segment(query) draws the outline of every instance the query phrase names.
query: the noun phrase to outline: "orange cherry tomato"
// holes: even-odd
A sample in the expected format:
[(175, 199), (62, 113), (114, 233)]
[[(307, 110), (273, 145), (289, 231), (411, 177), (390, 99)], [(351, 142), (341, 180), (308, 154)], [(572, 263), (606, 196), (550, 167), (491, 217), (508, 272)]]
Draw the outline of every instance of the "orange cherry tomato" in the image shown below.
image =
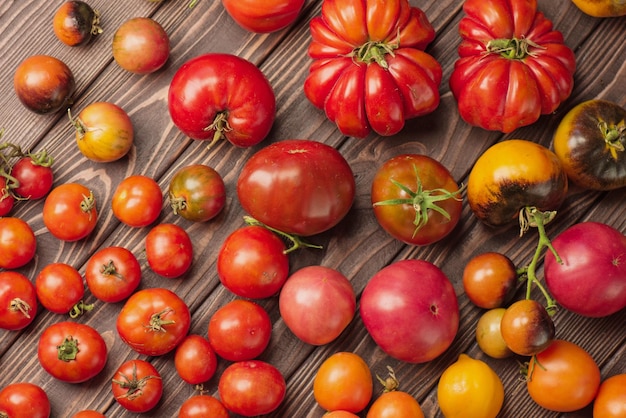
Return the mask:
[(102, 32), (102, 28), (99, 25), (100, 16), (98, 11), (85, 2), (78, 0), (73, 0), (64, 2), (57, 10), (53, 19), (53, 30), (57, 38), (66, 45), (75, 46), (87, 44), (94, 36)]
[(511, 299), (516, 289), (517, 279), (517, 272), (514, 264), (508, 257), (502, 254), (494, 252), (488, 252), (477, 255), (466, 264), (463, 274), (463, 286), (466, 294), (472, 303), (481, 308), (489, 309), (501, 307)]
[(536, 301), (531, 299), (523, 299), (514, 303), (507, 308), (502, 317), (500, 325), (500, 330), (503, 338), (507, 345), (514, 353), (524, 356), (530, 356), (539, 353), (551, 344), (555, 336), (555, 326), (552, 319), (543, 305)]
[(113, 213), (120, 221), (129, 226), (134, 227), (144, 227), (154, 223), (160, 214), (163, 204), (163, 193), (158, 183), (153, 179), (147, 176), (141, 175), (133, 175), (126, 178), (120, 182), (115, 191), (112, 198), (112, 209)]
[(626, 373), (614, 375), (604, 380), (601, 384), (593, 405), (593, 418), (621, 418), (626, 417)]

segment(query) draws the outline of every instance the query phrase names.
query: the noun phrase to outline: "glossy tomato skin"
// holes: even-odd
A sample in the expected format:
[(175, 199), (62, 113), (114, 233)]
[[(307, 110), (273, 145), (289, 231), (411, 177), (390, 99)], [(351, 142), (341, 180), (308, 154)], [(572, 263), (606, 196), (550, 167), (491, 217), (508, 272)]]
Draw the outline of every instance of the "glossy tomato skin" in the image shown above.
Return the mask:
[(148, 226), (157, 220), (161, 212), (163, 201), (163, 194), (159, 185), (153, 178), (143, 175), (130, 175), (119, 183), (112, 197), (111, 206), (114, 215), (125, 224), (129, 226), (138, 228)]
[[(82, 276), (77, 269), (68, 264), (60, 262), (55, 262), (47, 265), (40, 271), (35, 280), (37, 296), (43, 307), (52, 312), (59, 314), (74, 313), (74, 309), (80, 309), (78, 305), (84, 297), (85, 289)], [(76, 311), (77, 316), (80, 312)]]
[(204, 418), (208, 417), (215, 418), (229, 418), (229, 414), (228, 411), (218, 399), (209, 395), (202, 394), (193, 396), (185, 401), (180, 407), (178, 418)]
[(554, 134), (553, 142), (554, 152), (559, 158), (570, 180), (574, 183), (584, 188), (594, 190), (612, 190), (626, 186), (626, 109), (615, 103), (605, 100), (593, 99), (578, 104), (567, 113), (560, 122)]
[(28, 223), (19, 218), (13, 217), (0, 217), (0, 268), (9, 269), (15, 269), (24, 266), (32, 260), (36, 252), (37, 242), (34, 233)]
[(131, 119), (123, 109), (114, 103), (106, 102), (94, 102), (85, 107), (76, 118), (71, 121), (76, 130), (75, 135), (77, 146), (81, 153), (90, 160), (97, 162), (110, 162), (118, 160), (126, 155), (132, 147), (134, 140), (134, 132)]
[(123, 69), (136, 74), (148, 74), (156, 71), (163, 67), (169, 58), (170, 48), (170, 42), (167, 33), (161, 25), (153, 19), (146, 17), (136, 17), (126, 21), (116, 30), (112, 42), (112, 51), (113, 57), (117, 64)]
[(472, 303), (477, 306), (484, 309), (490, 309), (502, 307), (512, 299), (517, 288), (518, 278), (517, 270), (514, 264), (509, 257), (501, 253), (495, 252), (483, 252), (471, 258), (465, 266), (463, 273), (463, 287), (466, 294)]
[(43, 222), (52, 235), (61, 240), (71, 242), (80, 240), (86, 237), (95, 229), (98, 218), (98, 213), (96, 205), (96, 200), (91, 190), (85, 186), (79, 183), (64, 183), (52, 189), (45, 200), (43, 210)]
[(626, 15), (626, 3), (621, 0), (572, 0), (573, 3), (583, 12), (591, 16), (602, 18), (623, 16)]
[(51, 406), (47, 393), (38, 385), (28, 382), (18, 382), (9, 384), (4, 387), (0, 391), (0, 415), (12, 418), (50, 418)]
[[(438, 267), (426, 260), (408, 259), (395, 262), (383, 268), (370, 279), (362, 294), (360, 304), (360, 313), (366, 328), (379, 347), (389, 355), (399, 360), (411, 363), (422, 363), (432, 360), (442, 354), (453, 342), (459, 326), (459, 310), (455, 291), (450, 281)], [(414, 326), (419, 323), (419, 327)]]
[(99, 25), (99, 12), (84, 1), (76, 0), (71, 0), (63, 3), (57, 10), (53, 18), (53, 30), (55, 35), (60, 41), (69, 46), (75, 46), (84, 45), (90, 42), (92, 38), (102, 32), (102, 28)]
[[(426, 155), (412, 154), (403, 154), (387, 160), (378, 169), (371, 184), (371, 199), (375, 216), (381, 226), (393, 237), (411, 245), (428, 245), (443, 239), (456, 227), (461, 216), (462, 202), (458, 185), (446, 167), (435, 159)], [(434, 209), (432, 205), (439, 207), (447, 216)], [(443, 200), (437, 200), (446, 195), (451, 195)], [(403, 188), (410, 190), (412, 194)]]
[(537, 0), (527, 1), (520, 4), (514, 0), (470, 0), (463, 3), (465, 15), (459, 24), (459, 33), (462, 40), (458, 50), (459, 58), (456, 62), (449, 82), (451, 90), (457, 101), (460, 115), (467, 123), (487, 129), (508, 133), (520, 127), (532, 124), (542, 115), (554, 112), (571, 93), (574, 81), (573, 76), (576, 66), (574, 53), (564, 42), (563, 35), (554, 29), (551, 21), (541, 12), (537, 10)]
[(168, 199), (174, 213), (188, 220), (196, 222), (204, 222), (212, 219), (218, 215), (224, 208), (226, 201), (226, 188), (223, 180), (220, 174), (214, 168), (201, 164), (194, 164), (179, 169), (174, 175), (170, 181), (168, 193)]
[(547, 287), (558, 304), (571, 311), (587, 317), (605, 317), (626, 308), (626, 236), (609, 225), (597, 222), (581, 222), (571, 226), (553, 239), (552, 243), (562, 262), (558, 262), (549, 250), (544, 257), (544, 274)]
[(147, 288), (136, 292), (128, 298), (117, 317), (116, 328), (121, 339), (138, 353), (153, 356), (160, 356), (173, 350), (185, 337), (189, 331), (191, 318), (189, 309), (185, 303), (180, 297), (170, 290), (162, 288)]
[(40, 335), (37, 354), (40, 364), (53, 377), (62, 381), (72, 383), (81, 383), (93, 378), (103, 370), (107, 361), (107, 347), (101, 335), (95, 329), (88, 325), (80, 323), (66, 321), (55, 323), (47, 327)]
[(385, 418), (396, 417), (419, 418), (424, 418), (423, 412), (417, 400), (412, 396), (406, 392), (394, 390), (394, 391), (385, 392), (374, 401), (368, 411), (366, 418)]
[(474, 214), (485, 224), (493, 226), (502, 226), (518, 220), (520, 211), (526, 207), (535, 207), (540, 211), (552, 211), (558, 209), (565, 199), (568, 189), (567, 176), (557, 156), (549, 149), (539, 144), (527, 140), (517, 139), (509, 139), (492, 145), (477, 159), (469, 175), (467, 186), (467, 200)]
[(226, 368), (220, 377), (218, 384), (218, 392), (224, 406), (233, 413), (248, 417), (268, 414), (278, 408), (284, 399), (286, 392), (286, 383), (282, 374), (276, 367), (266, 362), (258, 360), (235, 362)]
[(38, 308), (38, 303), (35, 286), (27, 277), (20, 273), (12, 271), (0, 271), (0, 329), (11, 330), (18, 330), (27, 327), (35, 318)]
[(95, 410), (80, 410), (70, 417), (73, 418), (106, 418), (105, 415)]
[(16, 201), (15, 197), (12, 193), (12, 188), (10, 184), (4, 176), (0, 176), (0, 217), (5, 217), (9, 215), (13, 209)]
[(526, 356), (531, 356), (540, 352), (550, 345), (554, 339), (556, 331), (554, 323), (544, 306), (535, 300), (531, 299), (524, 299), (515, 302), (507, 307), (501, 318), (500, 325), (500, 331), (503, 339), (511, 351), (519, 355)]
[(356, 185), (351, 167), (342, 155), (334, 148), (326, 144), (310, 140), (293, 139), (276, 142), (263, 148), (250, 157), (242, 169), (237, 182), (237, 193), (241, 207), (256, 220), (285, 233), (303, 236), (310, 236), (326, 231), (340, 222), (349, 211), (354, 200)]
[(178, 69), (171, 82), (168, 94), (168, 109), (173, 122), (183, 133), (193, 139), (216, 141), (223, 137), (236, 146), (249, 147), (260, 143), (268, 134), (274, 122), (276, 109), (276, 101), (273, 89), (261, 70), (249, 61), (231, 54), (209, 53), (189, 60)]
[(90, 257), (85, 267), (85, 282), (92, 295), (98, 299), (108, 303), (120, 302), (130, 296), (137, 288), (141, 281), (142, 275), (141, 266), (135, 255), (126, 248), (117, 246), (111, 246), (100, 249)]
[(351, 283), (342, 273), (329, 267), (312, 265), (299, 269), (288, 278), (279, 295), (279, 308), (281, 316), (288, 328), (299, 338), (306, 343), (314, 345), (323, 345), (329, 343), (337, 338), (351, 322), (356, 311), (356, 295)]
[(114, 397), (119, 404), (129, 411), (137, 413), (143, 413), (149, 411), (155, 407), (161, 399), (163, 391), (163, 384), (161, 376), (159, 372), (152, 364), (145, 360), (136, 359), (126, 361), (119, 366), (112, 379), (112, 392)]
[(14, 89), (21, 103), (28, 109), (39, 114), (53, 113), (69, 106), (75, 89), (75, 81), (73, 73), (65, 63), (57, 58), (46, 55), (35, 55), (27, 58), (18, 66), (14, 75)]
[(527, 389), (530, 396), (537, 404), (546, 409), (559, 412), (572, 412), (583, 408), (591, 403), (598, 392), (601, 381), (600, 370), (595, 360), (585, 349), (574, 343), (563, 340), (555, 340), (547, 348), (539, 353), (531, 360), (528, 368)]
[(151, 270), (163, 277), (170, 278), (177, 278), (182, 276), (190, 269), (193, 262), (193, 245), (189, 236), (185, 230), (177, 225), (169, 223), (158, 224), (149, 231), (145, 239), (145, 249), (146, 259)]
[(313, 18), (309, 24), (312, 40), (307, 51), (313, 60), (304, 87), (305, 94), (314, 106), (324, 110), (328, 119), (335, 123), (344, 135), (364, 138), (372, 131), (383, 136), (393, 135), (403, 128), (405, 120), (432, 112), (439, 104), (439, 86), (442, 76), (441, 65), (423, 49), (434, 39), (435, 31), (422, 10), (409, 4), (407, 0), (388, 2), (350, 2), (335, 0), (325, 2), (322, 6), (321, 15)]
[(500, 359), (511, 357), (513, 353), (502, 336), (501, 327), (502, 317), (507, 309), (503, 307), (489, 309), (484, 312), (479, 319), (476, 325), (475, 334), (476, 341), (482, 352), (493, 358)]
[(200, 335), (192, 334), (186, 336), (176, 348), (174, 359), (175, 368), (179, 376), (186, 382), (193, 385), (201, 384), (209, 381), (215, 374), (217, 367), (217, 357), (209, 341)]
[(41, 161), (28, 157), (23, 157), (13, 164), (11, 171), (11, 175), (20, 183), (13, 191), (21, 197), (31, 200), (37, 200), (45, 197), (52, 188), (54, 179), (53, 171), (51, 167), (52, 161), (49, 157)]
[(267, 33), (277, 31), (286, 27), (295, 21), (299, 14), (304, 4), (304, 0), (246, 0), (242, 1), (234, 0), (222, 0), (222, 4), (232, 19), (243, 28), (249, 31), (257, 33)]
[(602, 382), (594, 401), (593, 408), (593, 418), (617, 418), (626, 416), (626, 373), (611, 375)]

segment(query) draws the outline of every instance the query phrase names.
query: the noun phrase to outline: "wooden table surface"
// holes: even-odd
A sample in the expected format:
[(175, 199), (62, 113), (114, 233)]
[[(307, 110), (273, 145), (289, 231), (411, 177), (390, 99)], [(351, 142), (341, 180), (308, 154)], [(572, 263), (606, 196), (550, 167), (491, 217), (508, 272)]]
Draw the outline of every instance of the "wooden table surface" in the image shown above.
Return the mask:
[[(529, 233), (520, 239), (516, 226), (496, 231), (481, 224), (465, 204), (462, 220), (451, 236), (436, 244), (424, 247), (408, 247), (389, 237), (376, 223), (369, 202), (369, 186), (376, 167), (389, 157), (406, 152), (424, 153), (441, 161), (463, 183), (476, 159), (489, 145), (506, 138), (525, 138), (550, 147), (552, 133), (565, 112), (584, 99), (603, 98), (626, 106), (626, 18), (596, 19), (583, 14), (568, 1), (539, 0), (539, 7), (563, 34), (578, 58), (574, 92), (556, 112), (508, 135), (472, 128), (460, 119), (448, 83), (459, 41), (457, 26), (463, 14), (461, 0), (411, 1), (424, 10), (438, 33), (427, 51), (442, 63), (441, 104), (430, 116), (409, 121), (402, 132), (393, 137), (346, 138), (305, 99), (302, 88), (308, 69), (309, 20), (320, 12), (321, 1), (307, 0), (297, 23), (286, 29), (269, 35), (253, 34), (238, 27), (217, 0), (200, 0), (194, 9), (187, 8), (187, 0), (170, 0), (161, 2), (92, 0), (88, 3), (101, 12), (103, 33), (87, 46), (71, 48), (58, 41), (52, 32), (52, 16), (62, 1), (3, 0), (0, 5), (0, 126), (5, 128), (5, 139), (32, 150), (45, 148), (54, 158), (55, 185), (79, 181), (94, 190), (100, 212), (97, 228), (88, 238), (72, 244), (59, 241), (48, 232), (42, 222), (42, 201), (19, 204), (12, 215), (25, 219), (36, 233), (38, 247), (35, 259), (19, 271), (33, 279), (46, 264), (56, 261), (68, 263), (83, 272), (86, 260), (99, 248), (119, 244), (140, 255), (148, 228), (133, 229), (118, 222), (110, 210), (111, 193), (122, 179), (134, 173), (154, 177), (165, 192), (174, 171), (193, 162), (213, 166), (224, 178), (228, 192), (227, 206), (219, 217), (207, 223), (192, 223), (176, 216), (165, 205), (157, 222), (172, 222), (184, 227), (193, 239), (195, 253), (192, 269), (183, 279), (161, 279), (144, 264), (141, 288), (166, 286), (182, 297), (192, 309), (192, 333), (206, 335), (208, 320), (217, 309), (234, 297), (218, 281), (215, 256), (223, 240), (244, 222), (235, 191), (239, 170), (248, 157), (269, 143), (290, 138), (308, 138), (336, 146), (350, 164), (356, 177), (357, 195), (353, 208), (338, 227), (310, 239), (324, 250), (305, 249), (290, 255), (291, 270), (316, 263), (337, 269), (349, 277), (358, 295), (375, 272), (396, 259), (417, 258), (428, 260), (441, 267), (455, 285), (461, 314), (460, 330), (451, 348), (432, 362), (417, 365), (399, 362), (384, 354), (369, 337), (358, 315), (337, 340), (323, 347), (307, 346), (290, 333), (279, 316), (276, 297), (259, 301), (268, 311), (274, 324), (271, 343), (261, 358), (277, 366), (287, 379), (287, 397), (272, 417), (320, 417), (324, 414), (312, 396), (312, 380), (321, 362), (336, 351), (355, 351), (367, 361), (373, 373), (384, 374), (388, 364), (394, 368), (405, 389), (419, 400), (427, 417), (442, 417), (436, 402), (436, 386), (442, 371), (464, 352), (488, 362), (504, 381), (506, 396), (501, 417), (591, 417), (590, 409), (563, 415), (542, 410), (531, 401), (520, 381), (516, 359), (492, 360), (481, 353), (474, 340), (474, 326), (482, 311), (471, 304), (462, 291), (461, 277), (464, 264), (477, 253), (490, 250), (506, 253), (519, 267), (529, 263), (536, 245), (536, 234)], [(269, 138), (254, 148), (238, 149), (223, 141), (209, 150), (204, 143), (187, 139), (172, 123), (167, 110), (167, 90), (173, 74), (186, 60), (207, 52), (224, 52), (239, 55), (258, 65), (274, 87), (277, 99), (277, 117)], [(128, 111), (136, 132), (135, 144), (128, 156), (114, 163), (97, 164), (80, 155), (66, 113), (41, 116), (24, 109), (13, 92), (13, 73), (21, 61), (30, 55), (43, 53), (58, 57), (69, 65), (77, 79), (74, 114), (93, 101), (112, 101)], [(104, 304), (88, 294), (87, 301), (96, 303), (95, 310), (76, 320), (94, 326), (104, 337), (110, 350), (107, 366), (99, 375), (85, 384), (65, 384), (46, 375), (36, 358), (38, 336), (49, 325), (68, 318), (40, 310), (33, 324), (19, 332), (0, 331), (0, 388), (15, 381), (30, 381), (44, 388), (51, 400), (53, 417), (67, 417), (81, 409), (96, 409), (111, 417), (135, 417), (115, 403), (109, 383), (115, 370), (124, 360), (143, 357), (130, 350), (116, 335), (115, 318), (122, 304)], [(164, 26), (171, 39), (171, 56), (165, 67), (153, 74), (141, 76), (123, 71), (112, 59), (111, 40), (119, 24), (134, 16), (150, 16)], [(603, 377), (626, 372), (626, 310), (604, 319), (586, 319), (562, 310), (555, 315), (558, 338), (571, 340), (588, 350), (601, 366)], [(572, 188), (555, 221), (546, 227), (552, 237), (578, 221), (592, 220), (605, 222), (626, 233), (626, 194), (623, 189), (603, 194)], [(183, 401), (194, 394), (194, 388), (176, 375), (171, 354), (149, 359), (162, 373), (166, 390), (158, 407), (142, 416), (174, 417)], [(206, 386), (212, 394), (217, 394), (217, 378), (228, 362), (220, 361), (217, 374)]]

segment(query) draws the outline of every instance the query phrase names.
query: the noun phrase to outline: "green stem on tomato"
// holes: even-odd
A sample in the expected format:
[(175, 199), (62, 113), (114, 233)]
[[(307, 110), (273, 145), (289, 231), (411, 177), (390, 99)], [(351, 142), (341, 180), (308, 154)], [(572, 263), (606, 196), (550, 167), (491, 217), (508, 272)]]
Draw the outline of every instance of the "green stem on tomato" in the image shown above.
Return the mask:
[(320, 249), (324, 248), (322, 246), (308, 243), (302, 240), (299, 236), (290, 234), (271, 227), (257, 220), (250, 216), (244, 216), (244, 220), (248, 225), (255, 226), (260, 226), (265, 228), (275, 233), (289, 241), (291, 244), (288, 248), (284, 250), (284, 254), (288, 254), (302, 247)]

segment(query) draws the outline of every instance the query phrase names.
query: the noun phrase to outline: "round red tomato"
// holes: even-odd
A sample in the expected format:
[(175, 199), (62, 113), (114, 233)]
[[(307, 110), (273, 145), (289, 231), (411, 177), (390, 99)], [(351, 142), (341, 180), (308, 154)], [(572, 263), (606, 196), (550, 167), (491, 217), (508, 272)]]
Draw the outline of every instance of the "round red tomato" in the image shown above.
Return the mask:
[(373, 129), (378, 135), (388, 136), (398, 133), (404, 126), (405, 120), (430, 113), (436, 109), (439, 103), (439, 87), (442, 77), (441, 65), (431, 56), (423, 51), (435, 36), (435, 32), (426, 15), (421, 9), (411, 6), (407, 0), (393, 1), (359, 1), (343, 2), (334, 0), (322, 2), (321, 14), (310, 21), (311, 42), (308, 51), (310, 57), (314, 60), (304, 84), (304, 91), (308, 99), (317, 107), (324, 110), (328, 118), (335, 123), (345, 136), (366, 137)]
[(117, 318), (116, 327), (118, 333), (122, 340), (138, 353), (153, 356), (163, 355), (173, 350), (185, 337), (189, 331), (191, 318), (189, 308), (181, 298), (172, 291), (162, 288), (148, 288), (137, 291), (126, 301)]
[(362, 293), (360, 304), (360, 314), (367, 330), (381, 349), (394, 358), (411, 363), (422, 363), (432, 360), (442, 354), (452, 343), (458, 330), (459, 322), (459, 310), (456, 294), (451, 282), (440, 268), (427, 261), (415, 259), (408, 259), (395, 262), (383, 268), (371, 278)]
[(117, 187), (112, 197), (112, 209), (113, 213), (120, 221), (129, 226), (134, 227), (145, 227), (155, 222), (160, 215), (163, 203), (163, 194), (159, 185), (153, 178), (143, 175), (131, 175), (120, 182)]
[(93, 410), (82, 410), (78, 412), (71, 416), (71, 418), (106, 418), (105, 415), (97, 411)]
[(259, 68), (247, 60), (231, 54), (209, 53), (192, 59), (181, 66), (174, 76), (169, 87), (168, 100), (169, 112), (174, 123), (185, 135), (197, 140), (209, 140), (213, 143), (224, 137), (235, 146), (248, 147), (258, 144), (267, 136), (274, 122), (276, 107), (274, 92), (271, 85)]
[(601, 384), (598, 392), (595, 398), (593, 406), (593, 416), (596, 418), (620, 418), (626, 416), (626, 373), (613, 375), (605, 379)]
[(356, 295), (351, 283), (342, 273), (329, 267), (319, 266), (307, 266), (295, 272), (288, 278), (279, 295), (279, 305), (280, 315), (289, 329), (299, 338), (306, 343), (314, 345), (321, 345), (329, 343), (337, 338), (353, 319), (356, 309)]
[(110, 162), (118, 160), (127, 154), (133, 145), (134, 137), (133, 125), (129, 116), (123, 109), (115, 104), (107, 102), (94, 102), (85, 107), (71, 122), (75, 129), (75, 135), (76, 143), (80, 152), (89, 159), (96, 162)]
[(37, 245), (35, 236), (29, 224), (19, 218), (11, 217), (0, 217), (0, 268), (9, 269), (15, 269), (23, 266), (32, 260), (35, 254)]
[(175, 368), (180, 377), (186, 382), (195, 385), (201, 384), (210, 380), (216, 372), (217, 366), (217, 357), (211, 345), (207, 339), (199, 335), (192, 334), (185, 337), (177, 347), (175, 352), (174, 361)]
[(13, 191), (22, 198), (33, 200), (37, 200), (46, 196), (52, 188), (54, 177), (51, 166), (54, 160), (44, 151), (24, 157), (23, 157), (13, 164), (11, 171), (11, 176), (19, 183)]
[(572, 412), (583, 408), (591, 403), (598, 392), (601, 381), (600, 369), (591, 355), (581, 347), (571, 342), (563, 340), (554, 340), (546, 349), (537, 354), (531, 359), (528, 367), (527, 384), (528, 393), (537, 404), (546, 409), (559, 412)]
[(450, 88), (457, 101), (460, 115), (469, 124), (487, 129), (508, 133), (520, 127), (532, 124), (543, 114), (551, 114), (571, 93), (574, 81), (573, 76), (576, 66), (574, 53), (565, 43), (562, 34), (554, 29), (551, 21), (541, 12), (537, 11), (537, 2), (533, 0), (519, 4), (513, 0), (492, 0), (487, 4), (482, 0), (470, 0), (463, 3), (465, 15), (459, 24), (459, 31), (462, 41), (458, 49), (459, 58), (456, 62), (450, 78)]
[(226, 190), (224, 182), (220, 174), (214, 169), (208, 166), (200, 164), (194, 164), (180, 169), (175, 173), (169, 184), (168, 199), (174, 213), (190, 221), (201, 222), (207, 221), (214, 218), (221, 212), (225, 205), (226, 201)]
[(11, 212), (15, 204), (16, 200), (13, 190), (14, 188), (14, 183), (6, 177), (4, 175), (0, 175), (0, 217), (4, 217), (8, 216)]
[(276, 367), (266, 362), (255, 360), (236, 362), (226, 368), (220, 377), (218, 384), (219, 395), (225, 407), (233, 413), (248, 417), (268, 414), (278, 408), (284, 399), (286, 392), (286, 383), (282, 374)]
[(371, 400), (373, 393), (373, 378), (368, 365), (358, 354), (349, 352), (338, 352), (325, 359), (320, 366), (314, 378), (313, 389), (315, 399), (322, 408), (329, 411), (340, 410), (357, 413), (363, 410)]
[(44, 369), (55, 378), (65, 382), (78, 383), (86, 381), (94, 377), (104, 369), (107, 359), (107, 347), (103, 338), (95, 329), (88, 325), (68, 321), (51, 324), (40, 335), (37, 354), (40, 363)]
[(76, 183), (66, 183), (55, 187), (48, 195), (45, 201), (43, 209), (43, 222), (51, 234), (57, 238), (64, 241), (76, 241), (87, 237), (95, 228), (97, 223), (98, 217), (95, 198), (92, 191), (82, 184)]
[(43, 114), (51, 113), (68, 107), (76, 86), (74, 76), (67, 64), (57, 58), (46, 55), (35, 55), (27, 58), (17, 67), (14, 76), (14, 88), (20, 102), (28, 109), (36, 113)]
[(21, 273), (10, 271), (0, 271), (0, 328), (8, 330), (17, 330), (22, 329), (29, 325), (35, 318), (38, 307), (36, 291), (35, 287), (31, 281)]
[(426, 155), (406, 154), (388, 159), (377, 171), (371, 185), (371, 198), (376, 218), (381, 226), (393, 237), (411, 245), (427, 245), (441, 240), (455, 228), (461, 216), (462, 208), (462, 200), (459, 187), (449, 171), (438, 161)]
[(244, 210), (254, 218), (262, 223), (285, 233), (303, 236), (315, 235), (331, 228), (342, 220), (353, 204), (356, 189), (354, 175), (347, 161), (335, 148), (320, 142), (309, 140), (283, 140), (263, 148), (250, 157), (242, 169), (237, 182), (237, 192), (240, 203)]
[(85, 269), (85, 279), (87, 286), (92, 294), (98, 299), (110, 303), (115, 303), (127, 298), (137, 289), (141, 281), (142, 275), (141, 266), (136, 257), (132, 252), (125, 248), (116, 246), (101, 248), (88, 259)]
[(211, 317), (208, 327), (208, 340), (218, 356), (230, 361), (238, 361), (251, 360), (261, 355), (268, 345), (271, 337), (272, 329), (272, 323), (268, 313), (262, 306), (248, 300), (236, 299), (220, 307)]
[(229, 414), (228, 411), (218, 399), (212, 396), (202, 394), (193, 396), (185, 401), (180, 407), (178, 418), (204, 418), (208, 417), (215, 418), (229, 418)]
[(127, 360), (119, 366), (112, 379), (112, 393), (118, 403), (123, 407), (131, 412), (140, 413), (146, 412), (154, 408), (161, 399), (163, 391), (163, 384), (161, 376), (157, 369), (148, 361), (139, 359)]
[(35, 279), (35, 284), (37, 296), (43, 307), (52, 312), (59, 314), (63, 314), (70, 313), (70, 317), (77, 317), (86, 310), (90, 310), (92, 306), (85, 306), (82, 301), (85, 292), (85, 288), (81, 274), (73, 267), (65, 263), (57, 262), (46, 265), (40, 272)]
[(10, 383), (0, 390), (0, 416), (12, 418), (50, 418), (51, 406), (47, 393), (39, 386), (35, 384), (27, 382)]
[(259, 33), (267, 33), (277, 31), (284, 28), (294, 22), (298, 16), (304, 4), (304, 0), (222, 0), (222, 4), (228, 13), (240, 26), (249, 31)]
[(95, 36), (99, 34), (103, 31), (99, 24), (100, 17), (98, 10), (94, 9), (84, 1), (76, 0), (71, 0), (65, 2), (57, 9), (53, 18), (53, 30), (56, 37), (66, 45), (73, 46), (86, 45)]
[(176, 278), (181, 276), (189, 270), (193, 261), (193, 246), (190, 238), (186, 231), (177, 225), (168, 223), (157, 225), (150, 230), (145, 239), (145, 251), (146, 259), (152, 271), (164, 277), (171, 278)]
[(136, 17), (122, 23), (116, 31), (113, 37), (112, 44), (112, 50), (113, 58), (120, 67), (130, 72), (137, 74), (146, 74), (154, 72), (161, 68), (166, 62), (169, 56), (170, 50), (170, 43), (167, 33), (159, 23), (152, 19), (147, 17)]
[(217, 263), (217, 270), (219, 279), (224, 286), (236, 295), (246, 298), (257, 299), (266, 298), (277, 294), (287, 279), (289, 272), (289, 260), (283, 240), (273, 232), (262, 226), (245, 226), (234, 231), (225, 239), (218, 254)]

